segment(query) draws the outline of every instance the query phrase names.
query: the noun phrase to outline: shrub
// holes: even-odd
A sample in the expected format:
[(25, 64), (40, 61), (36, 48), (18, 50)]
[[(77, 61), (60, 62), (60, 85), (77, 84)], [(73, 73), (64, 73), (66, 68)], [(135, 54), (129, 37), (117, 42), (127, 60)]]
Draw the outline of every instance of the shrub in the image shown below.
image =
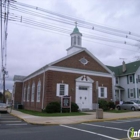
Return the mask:
[(71, 112), (78, 112), (79, 111), (79, 107), (76, 103), (72, 102), (71, 105)]
[[(55, 113), (60, 112), (60, 102), (53, 102), (49, 103), (46, 107), (45, 111), (48, 113)], [(72, 102), (71, 103), (71, 112), (78, 112), (79, 110), (79, 108), (77, 104)], [(68, 108), (62, 108), (62, 112), (70, 112), (70, 109)]]
[(106, 100), (102, 99), (101, 98), (98, 102), (99, 104), (99, 108), (102, 108), (104, 111), (109, 109), (108, 106), (108, 102)]
[[(78, 112), (79, 111), (79, 107), (76, 103), (72, 102), (71, 103), (71, 112)], [(70, 112), (70, 109), (68, 108), (64, 108), (63, 107), (62, 112)]]
[(114, 102), (110, 101), (108, 103), (108, 107), (111, 109), (115, 109), (115, 105)]
[(49, 113), (55, 113), (60, 112), (60, 103), (58, 102), (53, 102), (49, 103), (46, 107), (46, 112)]

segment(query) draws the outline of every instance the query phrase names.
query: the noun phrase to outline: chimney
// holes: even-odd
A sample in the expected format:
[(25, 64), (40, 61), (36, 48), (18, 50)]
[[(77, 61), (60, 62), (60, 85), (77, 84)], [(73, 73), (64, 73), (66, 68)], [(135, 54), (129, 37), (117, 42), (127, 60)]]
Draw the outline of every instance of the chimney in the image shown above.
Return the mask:
[(124, 60), (122, 63), (122, 72), (125, 72), (126, 70), (126, 66)]

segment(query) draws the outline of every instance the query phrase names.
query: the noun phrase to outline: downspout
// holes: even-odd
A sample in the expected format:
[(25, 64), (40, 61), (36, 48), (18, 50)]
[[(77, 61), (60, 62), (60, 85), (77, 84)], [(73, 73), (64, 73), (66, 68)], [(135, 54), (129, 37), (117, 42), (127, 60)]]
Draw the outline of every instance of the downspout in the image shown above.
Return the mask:
[(44, 70), (43, 77), (43, 89), (42, 102), (42, 111), (44, 108), (44, 100), (45, 88), (45, 68), (41, 68)]

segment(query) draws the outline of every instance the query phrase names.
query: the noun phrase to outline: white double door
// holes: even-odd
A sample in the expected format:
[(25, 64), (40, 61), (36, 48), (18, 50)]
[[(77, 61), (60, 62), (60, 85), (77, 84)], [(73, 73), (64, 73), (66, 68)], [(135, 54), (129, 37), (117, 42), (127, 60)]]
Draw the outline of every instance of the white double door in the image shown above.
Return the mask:
[[(84, 89), (79, 89), (79, 103), (81, 104), (81, 108), (84, 109), (89, 109), (89, 92), (88, 87), (84, 87)], [(79, 88), (81, 88), (80, 86)], [(88, 90), (85, 90), (86, 89)]]

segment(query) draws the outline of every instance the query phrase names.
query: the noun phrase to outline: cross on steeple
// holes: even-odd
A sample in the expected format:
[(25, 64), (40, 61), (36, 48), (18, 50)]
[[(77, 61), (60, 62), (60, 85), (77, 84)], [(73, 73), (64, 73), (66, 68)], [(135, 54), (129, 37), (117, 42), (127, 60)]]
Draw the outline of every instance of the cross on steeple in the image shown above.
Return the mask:
[(75, 27), (77, 27), (77, 23), (78, 24), (76, 20), (75, 22)]

